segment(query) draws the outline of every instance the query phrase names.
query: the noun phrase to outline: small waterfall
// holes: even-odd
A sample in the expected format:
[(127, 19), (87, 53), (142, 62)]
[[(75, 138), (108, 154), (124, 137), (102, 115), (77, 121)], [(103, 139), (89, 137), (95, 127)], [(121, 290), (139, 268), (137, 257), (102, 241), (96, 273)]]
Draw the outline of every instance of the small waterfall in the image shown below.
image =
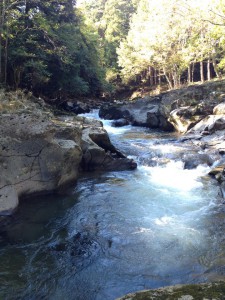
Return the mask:
[[(138, 162), (138, 168), (134, 171), (84, 174), (69, 195), (45, 197), (24, 201), (14, 219), (5, 227), (1, 237), (0, 262), (0, 298), (11, 299), (16, 295), (21, 299), (112, 300), (127, 293), (138, 290), (182, 283), (190, 283), (205, 282), (223, 277), (225, 273), (225, 245), (224, 232), (225, 226), (224, 207), (219, 196), (219, 188), (207, 175), (208, 167), (203, 165), (191, 170), (185, 170), (180, 156), (185, 150), (182, 144), (177, 143), (176, 135), (149, 129), (127, 126), (119, 128), (110, 127), (111, 121), (102, 121), (114, 144), (127, 155), (134, 157)], [(88, 117), (97, 117), (97, 111), (93, 111)]]

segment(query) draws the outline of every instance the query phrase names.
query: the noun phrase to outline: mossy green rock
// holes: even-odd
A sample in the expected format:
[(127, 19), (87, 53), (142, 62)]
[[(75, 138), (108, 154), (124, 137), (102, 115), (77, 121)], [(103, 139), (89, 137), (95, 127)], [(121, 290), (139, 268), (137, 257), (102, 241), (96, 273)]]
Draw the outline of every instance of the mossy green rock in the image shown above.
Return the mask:
[(161, 300), (220, 300), (225, 299), (225, 282), (213, 282), (215, 283), (210, 283), (191, 285), (180, 285), (162, 288), (154, 290), (148, 290), (135, 293), (127, 295), (117, 300), (156, 300), (154, 299)]

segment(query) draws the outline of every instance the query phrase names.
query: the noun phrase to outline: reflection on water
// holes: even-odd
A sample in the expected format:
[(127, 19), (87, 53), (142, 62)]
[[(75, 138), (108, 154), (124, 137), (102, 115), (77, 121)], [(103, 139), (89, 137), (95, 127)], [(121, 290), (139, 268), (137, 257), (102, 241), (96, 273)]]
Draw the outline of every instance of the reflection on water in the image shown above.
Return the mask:
[[(112, 133), (111, 139), (117, 142), (117, 146), (140, 161), (137, 171), (113, 172), (84, 175), (69, 196), (54, 196), (27, 200), (22, 202), (18, 211), (1, 230), (0, 245), (0, 299), (19, 299), (112, 300), (126, 293), (142, 289), (151, 288), (180, 283), (193, 283), (223, 278), (225, 272), (224, 207), (220, 200), (218, 187), (207, 177), (208, 167), (202, 166), (192, 170), (184, 170), (182, 164), (176, 157), (181, 148), (170, 135), (139, 128), (128, 127), (118, 130), (116, 136)], [(158, 163), (162, 156), (169, 154), (173, 158), (163, 163)], [(154, 165), (151, 163), (153, 158), (158, 162)]]

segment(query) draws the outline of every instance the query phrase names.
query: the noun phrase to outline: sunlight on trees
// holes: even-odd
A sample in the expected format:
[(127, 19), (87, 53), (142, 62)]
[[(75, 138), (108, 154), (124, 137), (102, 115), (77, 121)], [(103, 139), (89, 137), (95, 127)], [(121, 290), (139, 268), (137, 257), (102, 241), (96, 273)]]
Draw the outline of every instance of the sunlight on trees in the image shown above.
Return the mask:
[(183, 84), (207, 80), (223, 76), (225, 69), (225, 0), (109, 0), (77, 0), (50, 1), (22, 0), (0, 0), (0, 85), (18, 88), (26, 88), (35, 92), (56, 97), (62, 95), (78, 95), (99, 94), (103, 89), (111, 90), (114, 85), (125, 83), (140, 85), (156, 85), (167, 84), (169, 88), (176, 88)]
[[(224, 52), (224, 47), (221, 48), (224, 34), (224, 26), (216, 25), (216, 20), (223, 18), (223, 13), (224, 1), (189, 1), (185, 0), (181, 1), (173, 0), (168, 1), (162, 0), (155, 1), (147, 0), (140, 0), (137, 11), (132, 17), (130, 25), (130, 30), (126, 39), (120, 43), (120, 47), (117, 49), (119, 65), (122, 69), (122, 73), (125, 79), (133, 79), (142, 72), (144, 74), (148, 73), (147, 69), (152, 68), (157, 71), (158, 80), (160, 83), (160, 77), (165, 78), (170, 88), (179, 87), (182, 81), (193, 81), (193, 70), (198, 63), (199, 67), (199, 75), (202, 82), (205, 80), (204, 76), (205, 68), (204, 64), (208, 66), (207, 75), (207, 79), (211, 79), (212, 72), (220, 77), (219, 68), (222, 68), (223, 64), (218, 64)], [(225, 19), (220, 20), (221, 25), (225, 23)], [(222, 14), (218, 13), (219, 10)]]

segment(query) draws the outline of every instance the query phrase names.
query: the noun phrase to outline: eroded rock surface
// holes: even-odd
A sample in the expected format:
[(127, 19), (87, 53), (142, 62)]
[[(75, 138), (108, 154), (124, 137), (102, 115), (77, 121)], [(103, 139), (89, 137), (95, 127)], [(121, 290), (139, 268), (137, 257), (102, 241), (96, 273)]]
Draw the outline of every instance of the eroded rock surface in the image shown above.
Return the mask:
[(219, 115), (224, 114), (225, 86), (224, 81), (220, 81), (216, 82), (213, 82), (200, 85), (189, 86), (189, 87), (162, 93), (156, 96), (147, 96), (132, 101), (128, 101), (124, 103), (104, 104), (100, 109), (100, 117), (113, 120), (124, 119), (131, 124), (137, 126), (145, 126), (151, 128), (159, 128), (166, 131), (176, 130), (181, 133), (185, 133), (208, 115)]
[(68, 126), (60, 126), (54, 121), (43, 115), (28, 114), (22, 113), (23, 114), (2, 115), (0, 121), (0, 129), (1, 133), (0, 144), (0, 161), (1, 165), (0, 186), (0, 211), (7, 213), (14, 209), (17, 206), (19, 197), (31, 194), (51, 192), (65, 187), (78, 178), (78, 169), (82, 156), (82, 151), (80, 146), (81, 132), (78, 128), (74, 127), (72, 131)]
[(43, 103), (39, 101), (37, 103), (26, 100), (13, 111), (10, 111), (8, 106), (8, 113), (2, 112), (0, 120), (0, 166), (1, 170), (0, 177), (0, 214), (10, 214), (17, 206), (19, 202), (19, 198), (35, 194), (41, 194), (64, 190), (70, 185), (76, 182), (80, 171), (85, 170), (119, 170), (132, 169), (136, 168), (136, 163), (132, 160), (127, 158), (114, 147), (111, 143), (107, 133), (104, 129), (101, 122), (81, 117), (55, 117)]

